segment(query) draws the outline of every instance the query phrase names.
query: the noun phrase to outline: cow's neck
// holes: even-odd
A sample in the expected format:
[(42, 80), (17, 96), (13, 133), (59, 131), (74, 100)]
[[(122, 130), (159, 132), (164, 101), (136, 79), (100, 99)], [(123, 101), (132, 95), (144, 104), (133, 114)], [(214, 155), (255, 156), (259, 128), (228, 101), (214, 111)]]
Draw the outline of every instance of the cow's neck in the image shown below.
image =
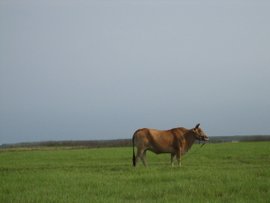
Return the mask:
[(195, 141), (196, 140), (192, 132), (188, 131), (184, 134), (184, 135), (186, 143), (184, 147), (185, 148), (184, 151), (186, 152), (191, 148)]

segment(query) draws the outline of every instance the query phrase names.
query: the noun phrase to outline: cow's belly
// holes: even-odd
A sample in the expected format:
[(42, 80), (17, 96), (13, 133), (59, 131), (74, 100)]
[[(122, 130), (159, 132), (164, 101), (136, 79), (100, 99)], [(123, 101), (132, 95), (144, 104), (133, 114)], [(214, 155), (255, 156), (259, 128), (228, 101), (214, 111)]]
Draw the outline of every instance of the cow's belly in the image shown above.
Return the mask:
[(164, 147), (156, 146), (149, 146), (148, 150), (149, 150), (157, 154), (164, 153), (175, 153), (175, 149), (173, 147), (169, 146)]

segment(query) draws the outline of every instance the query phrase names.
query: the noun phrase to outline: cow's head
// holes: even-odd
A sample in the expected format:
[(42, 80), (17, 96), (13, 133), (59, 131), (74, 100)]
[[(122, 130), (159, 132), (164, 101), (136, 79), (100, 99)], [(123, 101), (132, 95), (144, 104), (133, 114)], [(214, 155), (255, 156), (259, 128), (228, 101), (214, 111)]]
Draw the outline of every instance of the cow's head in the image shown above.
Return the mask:
[(208, 141), (209, 139), (208, 137), (200, 127), (199, 129), (200, 124), (198, 124), (195, 126), (196, 127), (192, 129), (194, 137), (198, 140), (203, 141)]

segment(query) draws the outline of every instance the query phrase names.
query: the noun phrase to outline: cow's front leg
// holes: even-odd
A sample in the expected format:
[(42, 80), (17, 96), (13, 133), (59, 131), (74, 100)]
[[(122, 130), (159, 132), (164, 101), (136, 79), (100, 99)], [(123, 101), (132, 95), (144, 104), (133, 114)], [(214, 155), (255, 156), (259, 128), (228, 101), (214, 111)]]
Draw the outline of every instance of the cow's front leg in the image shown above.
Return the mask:
[(176, 154), (178, 166), (181, 167), (181, 153), (180, 149), (176, 151), (178, 152)]
[(174, 167), (174, 161), (175, 153), (171, 153), (171, 166)]

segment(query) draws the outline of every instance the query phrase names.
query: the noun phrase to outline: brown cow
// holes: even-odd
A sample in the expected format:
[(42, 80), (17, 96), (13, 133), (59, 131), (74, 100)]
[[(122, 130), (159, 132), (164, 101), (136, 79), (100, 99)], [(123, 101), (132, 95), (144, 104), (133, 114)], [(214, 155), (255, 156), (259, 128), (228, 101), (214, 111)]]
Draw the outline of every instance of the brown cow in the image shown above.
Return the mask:
[[(171, 164), (173, 167), (173, 162), (175, 155), (177, 158), (178, 166), (181, 166), (181, 156), (185, 154), (191, 147), (196, 140), (204, 141), (208, 141), (209, 138), (207, 136), (199, 126), (201, 124), (197, 124), (194, 128), (188, 129), (181, 127), (163, 131), (152, 129), (145, 128), (137, 130), (134, 134), (132, 139), (133, 145), (133, 165), (134, 167), (140, 158), (146, 167), (146, 162), (145, 158), (147, 149), (157, 154), (164, 153), (171, 153)], [(137, 149), (137, 155), (135, 156), (134, 146), (136, 145)]]

